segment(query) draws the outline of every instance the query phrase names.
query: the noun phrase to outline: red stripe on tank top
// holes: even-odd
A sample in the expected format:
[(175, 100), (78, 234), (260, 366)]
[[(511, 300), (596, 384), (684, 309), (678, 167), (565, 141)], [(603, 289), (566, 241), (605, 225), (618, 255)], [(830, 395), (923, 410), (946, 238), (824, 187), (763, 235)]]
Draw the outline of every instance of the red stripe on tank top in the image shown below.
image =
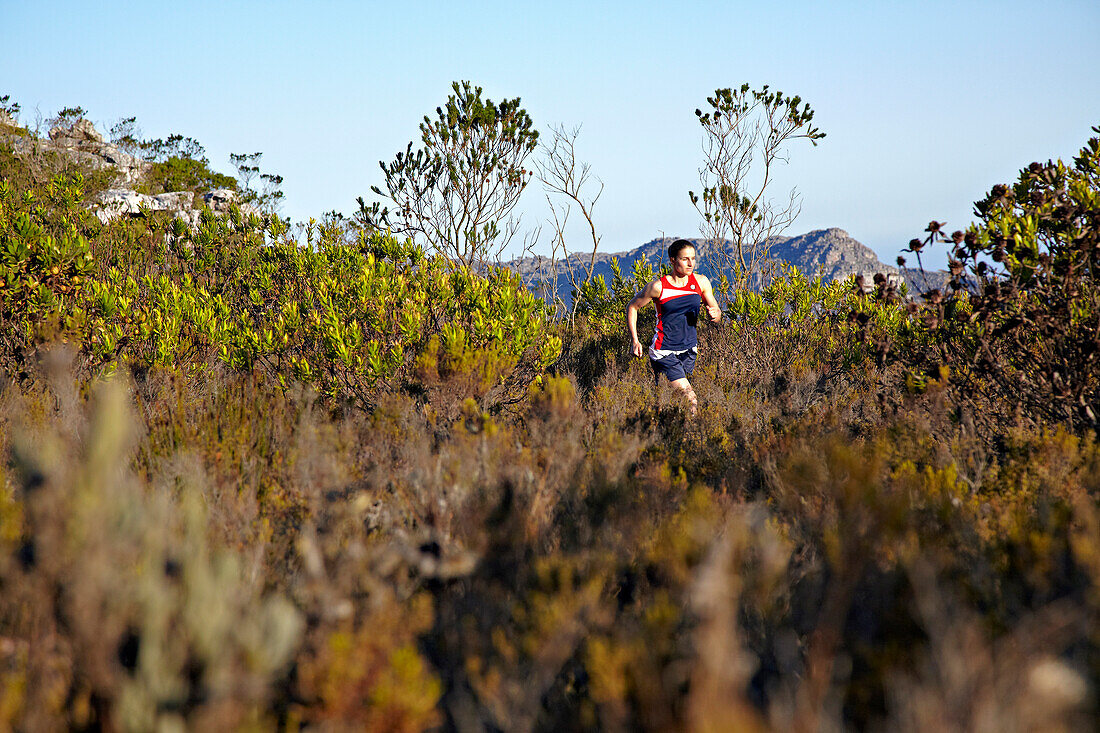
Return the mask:
[(655, 307), (657, 312), (656, 335), (654, 343), (654, 348), (659, 350), (663, 342), (664, 330), (663, 332), (662, 312), (659, 299), (655, 304)]

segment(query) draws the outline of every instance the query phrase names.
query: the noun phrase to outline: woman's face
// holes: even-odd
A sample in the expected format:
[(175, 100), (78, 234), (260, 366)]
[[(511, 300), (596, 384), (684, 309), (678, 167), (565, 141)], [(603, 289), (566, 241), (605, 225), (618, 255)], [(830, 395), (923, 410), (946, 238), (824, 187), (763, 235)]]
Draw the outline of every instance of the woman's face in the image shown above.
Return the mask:
[(691, 274), (694, 269), (696, 253), (694, 247), (684, 247), (676, 256), (672, 261), (672, 266), (673, 272), (676, 277), (685, 277)]

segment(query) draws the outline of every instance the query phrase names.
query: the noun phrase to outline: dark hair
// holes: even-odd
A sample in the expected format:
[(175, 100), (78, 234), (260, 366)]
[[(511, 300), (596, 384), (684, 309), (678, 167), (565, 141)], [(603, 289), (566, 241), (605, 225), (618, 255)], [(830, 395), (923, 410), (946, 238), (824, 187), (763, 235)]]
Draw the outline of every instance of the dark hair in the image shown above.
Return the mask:
[(668, 253), (670, 261), (675, 260), (682, 250), (688, 247), (695, 249), (695, 245), (691, 241), (684, 239), (677, 239), (668, 247)]

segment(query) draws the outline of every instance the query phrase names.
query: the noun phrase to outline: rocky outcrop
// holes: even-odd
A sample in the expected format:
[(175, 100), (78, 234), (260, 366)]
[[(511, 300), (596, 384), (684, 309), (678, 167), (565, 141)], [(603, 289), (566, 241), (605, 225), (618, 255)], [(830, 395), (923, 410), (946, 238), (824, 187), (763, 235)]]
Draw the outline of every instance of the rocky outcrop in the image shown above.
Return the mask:
[(83, 118), (51, 128), (46, 139), (40, 139), (32, 135), (7, 137), (16, 155), (26, 156), (40, 154), (55, 153), (95, 170), (114, 169), (118, 173), (115, 183), (126, 187), (136, 185), (150, 168), (150, 163), (125, 152), (115, 145), (106, 141), (90, 121)]
[(228, 213), (229, 209), (235, 204), (239, 206), (243, 214), (247, 215), (258, 213), (253, 207), (247, 204), (240, 204), (237, 192), (230, 189), (217, 189), (203, 194), (202, 199), (204, 205), (209, 207), (216, 213)]
[[(141, 194), (129, 189), (111, 189), (101, 193), (94, 213), (101, 222), (106, 223), (121, 216), (144, 216), (146, 212), (165, 211), (173, 212), (180, 216), (192, 227), (197, 226), (201, 210), (194, 207), (195, 195), (190, 191), (173, 192), (156, 195)], [(239, 203), (237, 192), (227, 189), (219, 189), (202, 194), (202, 205), (210, 208), (215, 214), (222, 215), (227, 214), (233, 205), (237, 205), (243, 216), (260, 215), (259, 211), (251, 205)]]
[(869, 283), (876, 273), (882, 273), (889, 277), (896, 277), (899, 273), (897, 268), (881, 262), (872, 250), (853, 238), (844, 229), (831, 228), (811, 232), (795, 237), (781, 237), (773, 239), (768, 254), (774, 260), (788, 263), (809, 276), (820, 276), (829, 281), (843, 279), (855, 275), (862, 275)]
[(84, 144), (93, 145), (102, 145), (106, 143), (103, 137), (89, 120), (81, 118), (66, 125), (60, 124), (50, 129), (48, 134), (49, 139), (62, 146), (74, 148)]
[(101, 194), (94, 214), (104, 224), (118, 217), (127, 215), (134, 216), (143, 215), (147, 211), (168, 211), (188, 213), (193, 209), (194, 194), (189, 191), (166, 193), (153, 196), (139, 193), (128, 189), (109, 189)]
[[(143, 216), (147, 212), (166, 211), (178, 214), (192, 227), (197, 226), (201, 207), (206, 205), (217, 214), (226, 214), (236, 204), (244, 216), (261, 214), (254, 206), (240, 202), (237, 192), (230, 189), (218, 189), (204, 193), (197, 209), (195, 196), (190, 190), (153, 195), (139, 193), (132, 188), (138, 185), (151, 168), (151, 163), (131, 155), (106, 140), (90, 121), (83, 118), (55, 126), (49, 130), (47, 140), (26, 134), (4, 134), (0, 127), (0, 135), (13, 149), (16, 155), (25, 156), (53, 153), (94, 170), (112, 169), (117, 171), (114, 187), (103, 192), (92, 205), (95, 215), (103, 224), (122, 216)], [(0, 124), (16, 128), (25, 133), (5, 111), (1, 110)]]

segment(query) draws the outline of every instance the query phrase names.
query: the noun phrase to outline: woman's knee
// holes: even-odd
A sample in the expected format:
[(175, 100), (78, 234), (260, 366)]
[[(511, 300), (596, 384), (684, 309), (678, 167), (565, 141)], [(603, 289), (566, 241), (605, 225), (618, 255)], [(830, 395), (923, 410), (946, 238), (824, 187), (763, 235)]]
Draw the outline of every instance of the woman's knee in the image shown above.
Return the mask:
[(676, 387), (683, 392), (684, 395), (694, 404), (697, 400), (696, 394), (692, 386), (688, 380), (685, 379), (681, 380), (677, 380)]

